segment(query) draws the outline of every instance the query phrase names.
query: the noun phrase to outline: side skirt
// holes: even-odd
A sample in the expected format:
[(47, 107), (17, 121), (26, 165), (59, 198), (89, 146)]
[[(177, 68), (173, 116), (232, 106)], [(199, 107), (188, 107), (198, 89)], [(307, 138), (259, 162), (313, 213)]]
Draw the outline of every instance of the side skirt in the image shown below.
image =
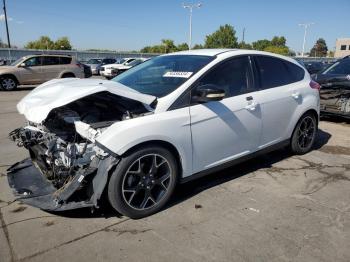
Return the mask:
[(217, 166), (199, 172), (189, 176), (182, 178), (178, 181), (182, 184), (202, 177), (207, 175), (227, 168), (238, 164), (248, 160), (256, 157), (260, 155), (268, 153), (287, 146), (290, 144), (290, 139), (288, 139), (275, 144), (261, 150), (255, 152), (233, 160)]

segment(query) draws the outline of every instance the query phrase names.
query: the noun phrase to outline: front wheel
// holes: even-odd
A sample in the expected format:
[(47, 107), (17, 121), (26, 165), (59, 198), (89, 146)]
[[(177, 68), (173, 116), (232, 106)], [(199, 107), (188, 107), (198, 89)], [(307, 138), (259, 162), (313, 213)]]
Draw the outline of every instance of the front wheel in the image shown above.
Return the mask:
[(294, 154), (304, 154), (310, 151), (311, 150), (315, 140), (317, 129), (317, 122), (315, 117), (314, 114), (310, 113), (306, 113), (301, 117), (296, 126), (291, 139), (291, 149)]
[(17, 84), (16, 80), (12, 77), (8, 76), (4, 76), (6, 77), (1, 78), (1, 88), (5, 91), (11, 91), (16, 89), (17, 88)]
[(120, 162), (117, 166), (110, 179), (108, 187), (108, 197), (112, 207), (125, 216), (136, 219), (151, 215), (159, 211), (166, 203), (174, 191), (177, 179), (178, 170), (175, 158), (170, 151), (162, 147), (156, 146), (152, 146), (139, 149), (122, 158)]

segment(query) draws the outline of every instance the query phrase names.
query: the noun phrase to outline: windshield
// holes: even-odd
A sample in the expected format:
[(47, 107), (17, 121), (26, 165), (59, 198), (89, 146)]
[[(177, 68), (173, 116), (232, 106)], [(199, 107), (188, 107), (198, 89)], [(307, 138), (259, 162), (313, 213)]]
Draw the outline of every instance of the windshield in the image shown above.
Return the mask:
[(23, 62), (23, 57), (19, 59), (18, 59), (10, 64), (11, 66), (15, 66), (21, 62), (22, 60)]
[(176, 89), (207, 64), (214, 59), (210, 56), (188, 55), (171, 55), (169, 56), (163, 56), (157, 57), (140, 64), (117, 76), (113, 80), (140, 92), (158, 97), (162, 97), (170, 93)]
[(144, 61), (142, 60), (137, 59), (133, 61), (128, 64), (128, 66), (132, 66), (132, 67), (142, 63)]
[(341, 60), (332, 65), (324, 70), (322, 73), (323, 74), (336, 74), (340, 75), (345, 74), (350, 74), (350, 59), (348, 60)]
[(88, 60), (87, 64), (100, 64), (101, 63), (101, 59), (92, 59)]

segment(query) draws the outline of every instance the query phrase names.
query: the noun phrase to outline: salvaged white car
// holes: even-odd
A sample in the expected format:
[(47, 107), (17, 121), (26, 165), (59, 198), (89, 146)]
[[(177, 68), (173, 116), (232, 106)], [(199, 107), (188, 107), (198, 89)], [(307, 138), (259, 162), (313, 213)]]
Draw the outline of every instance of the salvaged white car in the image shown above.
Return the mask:
[(104, 193), (114, 208), (122, 214), (134, 218), (140, 218), (158, 212), (169, 199), (177, 183), (187, 181), (279, 147), (289, 146), (294, 153), (302, 154), (311, 150), (316, 135), (319, 112), (319, 85), (311, 80), (306, 70), (291, 59), (263, 52), (244, 50), (216, 50), (212, 49), (181, 52), (160, 56), (132, 68), (110, 81), (95, 79), (55, 79), (40, 85), (20, 101), (17, 107), (27, 120), (26, 125), (9, 133), (11, 139), (29, 151), (29, 158), (15, 164), (8, 169), (8, 181), (21, 201), (45, 210), (58, 211), (85, 207), (98, 208)]

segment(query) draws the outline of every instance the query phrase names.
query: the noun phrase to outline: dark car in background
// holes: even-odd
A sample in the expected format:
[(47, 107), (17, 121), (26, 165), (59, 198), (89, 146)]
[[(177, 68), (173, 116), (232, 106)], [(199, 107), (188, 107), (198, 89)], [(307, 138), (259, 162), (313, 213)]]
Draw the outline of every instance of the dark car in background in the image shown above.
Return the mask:
[(332, 65), (325, 69), (319, 73), (313, 75), (313, 79), (318, 82), (321, 86), (320, 93), (320, 103), (321, 115), (335, 115), (343, 117), (350, 119), (350, 57), (349, 57), (339, 60)]
[(315, 74), (321, 71), (327, 67), (329, 66), (326, 64), (325, 63), (312, 61), (313, 62), (304, 62), (304, 65), (307, 70), (310, 74)]

